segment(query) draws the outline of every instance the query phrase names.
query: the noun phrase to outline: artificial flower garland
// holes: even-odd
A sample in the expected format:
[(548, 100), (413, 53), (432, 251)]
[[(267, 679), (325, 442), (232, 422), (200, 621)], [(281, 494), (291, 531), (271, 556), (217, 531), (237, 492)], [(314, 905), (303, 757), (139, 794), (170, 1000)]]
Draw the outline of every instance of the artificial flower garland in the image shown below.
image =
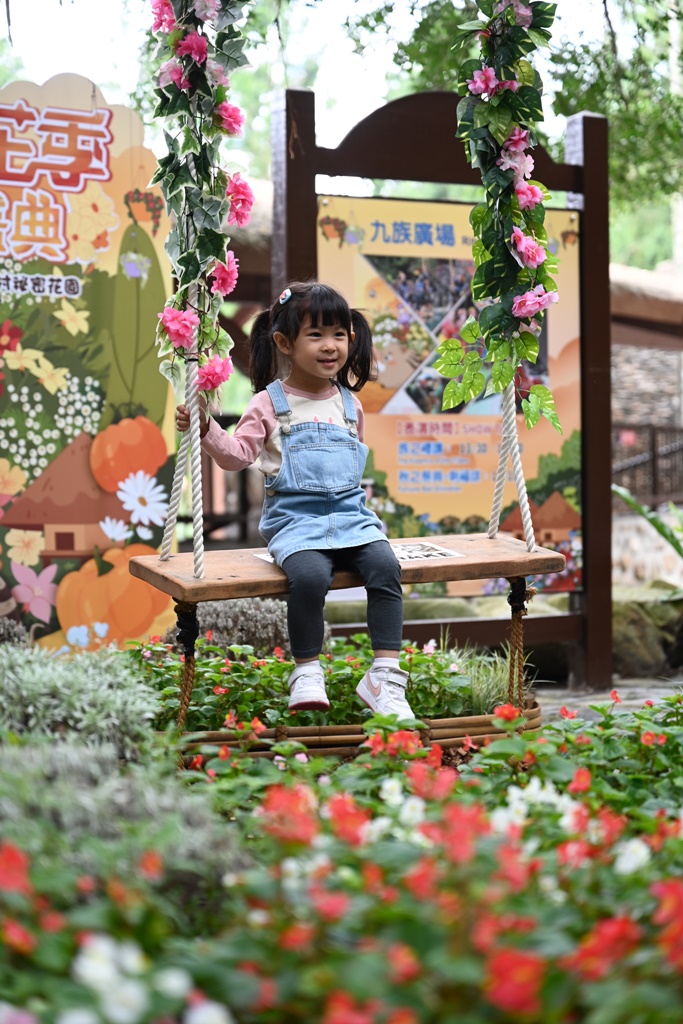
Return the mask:
[[(465, 61), (459, 69), (458, 90), (463, 97), (458, 106), (458, 137), (464, 141), (470, 163), (481, 170), (487, 198), (472, 209), (470, 220), (476, 240), (473, 247), (475, 269), (471, 291), (475, 302), (488, 301), (477, 318), (468, 317), (458, 337), (442, 341), (435, 368), (452, 379), (444, 391), (443, 406), (447, 410), (477, 397), (487, 385), (482, 363), (490, 362), (492, 370), (486, 393), (501, 392), (512, 383), (521, 360), (537, 362), (542, 318), (547, 307), (559, 299), (553, 276), (557, 268), (556, 258), (547, 251), (544, 201), (551, 196), (541, 183), (531, 180), (535, 163), (529, 152), (538, 142), (532, 125), (543, 119), (540, 77), (526, 58), (539, 46), (548, 44), (557, 4), (514, 0), (476, 0), (483, 19), (462, 24), (453, 49), (462, 49), (478, 36), (481, 52), (480, 58)], [(561, 432), (551, 392), (544, 385), (534, 385), (521, 403), (527, 425), (534, 426), (543, 415)]]
[(210, 394), (229, 378), (233, 366), (229, 355), (232, 340), (218, 325), (218, 313), (226, 297), (234, 290), (238, 277), (238, 262), (228, 245), (227, 226), (247, 224), (254, 201), (253, 191), (239, 173), (229, 174), (220, 167), (220, 145), (225, 138), (241, 135), (245, 117), (239, 107), (228, 102), (229, 73), (246, 63), (243, 50), (245, 40), (235, 26), (246, 0), (150, 0), (154, 18), (152, 30), (158, 40), (157, 57), (160, 61), (155, 90), (158, 100), (155, 116), (167, 120), (166, 140), (169, 153), (161, 159), (152, 183), (159, 183), (175, 223), (165, 245), (179, 286), (159, 317), (157, 336), (162, 374), (175, 383), (180, 379), (180, 363), (188, 358), (198, 359), (197, 390)]

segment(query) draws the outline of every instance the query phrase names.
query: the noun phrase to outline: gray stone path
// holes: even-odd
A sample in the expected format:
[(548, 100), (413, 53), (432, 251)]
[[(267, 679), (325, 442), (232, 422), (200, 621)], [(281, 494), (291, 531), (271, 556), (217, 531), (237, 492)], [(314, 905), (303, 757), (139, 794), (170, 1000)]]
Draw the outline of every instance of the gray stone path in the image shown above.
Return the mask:
[[(610, 703), (609, 691), (589, 692), (570, 691), (564, 687), (545, 684), (537, 689), (537, 698), (541, 708), (544, 722), (560, 719), (560, 708), (564, 705), (570, 710), (576, 710), (580, 718), (595, 720), (601, 716), (591, 710), (590, 705)], [(677, 692), (683, 692), (683, 679), (623, 679), (615, 680), (614, 686), (622, 700), (620, 710), (636, 710), (642, 707), (645, 700), (650, 699), (656, 702), (664, 697)]]

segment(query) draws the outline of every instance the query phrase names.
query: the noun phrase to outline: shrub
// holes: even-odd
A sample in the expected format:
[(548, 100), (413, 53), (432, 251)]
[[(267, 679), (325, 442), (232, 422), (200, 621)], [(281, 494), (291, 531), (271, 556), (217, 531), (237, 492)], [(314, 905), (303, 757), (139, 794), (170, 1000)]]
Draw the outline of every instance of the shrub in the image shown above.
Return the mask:
[(27, 645), (29, 641), (28, 633), (24, 625), (5, 616), (0, 616), (0, 644), (8, 644)]
[(73, 731), (87, 741), (113, 743), (120, 757), (134, 757), (140, 743), (150, 738), (154, 718), (158, 708), (158, 697), (129, 657), (113, 649), (81, 653), (69, 658), (58, 656), (36, 646), (28, 649), (10, 644), (4, 647), (0, 672), (0, 733), (62, 735)]

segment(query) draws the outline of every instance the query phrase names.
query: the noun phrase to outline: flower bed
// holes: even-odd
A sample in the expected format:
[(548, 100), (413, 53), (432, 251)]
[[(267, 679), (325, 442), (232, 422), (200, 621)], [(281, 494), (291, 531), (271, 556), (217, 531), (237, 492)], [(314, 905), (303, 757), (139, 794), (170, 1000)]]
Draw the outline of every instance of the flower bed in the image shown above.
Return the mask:
[(181, 932), (166, 894), (167, 867), (152, 844), (138, 860), (137, 873), (121, 878), (103, 854), (101, 870), (84, 877), (72, 869), (56, 870), (37, 849), (25, 849), (19, 836), (0, 842), (0, 1019), (6, 1024), (219, 1024), (297, 1020), (339, 1024), (680, 1024), (683, 993), (683, 843), (679, 769), (683, 736), (683, 696), (629, 715), (619, 713), (616, 691), (594, 724), (579, 720), (566, 708), (563, 721), (537, 735), (518, 735), (515, 711), (503, 706), (498, 713), (510, 735), (475, 750), (459, 771), (443, 766), (440, 746), (424, 747), (418, 733), (393, 729), (379, 718), (367, 721), (368, 745), (356, 759), (335, 767), (290, 743), (279, 744), (274, 761), (236, 757), (229, 749), (205, 750), (184, 782), (212, 798), (218, 821), (247, 860), (223, 877), (225, 909), (220, 922), (205, 914), (201, 934)]

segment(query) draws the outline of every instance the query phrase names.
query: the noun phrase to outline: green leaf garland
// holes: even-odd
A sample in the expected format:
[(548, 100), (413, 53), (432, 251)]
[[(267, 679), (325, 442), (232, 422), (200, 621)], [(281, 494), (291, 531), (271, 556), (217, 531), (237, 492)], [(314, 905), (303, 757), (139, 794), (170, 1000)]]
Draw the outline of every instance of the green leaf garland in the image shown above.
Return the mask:
[(225, 298), (236, 286), (238, 264), (229, 248), (228, 224), (247, 224), (254, 197), (251, 189), (239, 174), (232, 176), (221, 167), (221, 145), (226, 138), (241, 134), (244, 114), (229, 101), (229, 74), (247, 63), (243, 52), (245, 41), (236, 25), (248, 0), (151, 0), (159, 66), (155, 79), (156, 117), (164, 122), (168, 152), (160, 161), (152, 182), (160, 184), (173, 225), (166, 244), (177, 282), (177, 290), (161, 314), (157, 337), (162, 375), (177, 384), (180, 374), (180, 362), (187, 359), (196, 343), (199, 389), (209, 393), (227, 379), (233, 369), (228, 354), (232, 342), (218, 326), (218, 315)]
[[(470, 221), (476, 240), (473, 246), (475, 269), (472, 285), (473, 301), (484, 304), (478, 320), (471, 316), (460, 331), (460, 339), (448, 339), (440, 345), (436, 369), (446, 377), (456, 378), (445, 388), (443, 408), (450, 409), (479, 395), (484, 387), (483, 363), (491, 364), (491, 378), (486, 393), (501, 392), (513, 381), (522, 359), (533, 363), (538, 359), (541, 324), (546, 307), (558, 300), (553, 274), (557, 271), (557, 259), (547, 251), (544, 202), (551, 196), (542, 184), (532, 179), (534, 161), (529, 152), (538, 144), (533, 125), (543, 120), (541, 80), (528, 58), (540, 46), (548, 45), (557, 4), (516, 0), (476, 0), (482, 20), (463, 23), (453, 45), (454, 52), (466, 52), (477, 36), (480, 46), (481, 58), (464, 60), (458, 72), (458, 90), (462, 97), (457, 108), (457, 136), (464, 141), (469, 162), (480, 170), (487, 198), (472, 209)], [(550, 390), (535, 384), (521, 400), (527, 426), (534, 426), (542, 416), (562, 432)]]

